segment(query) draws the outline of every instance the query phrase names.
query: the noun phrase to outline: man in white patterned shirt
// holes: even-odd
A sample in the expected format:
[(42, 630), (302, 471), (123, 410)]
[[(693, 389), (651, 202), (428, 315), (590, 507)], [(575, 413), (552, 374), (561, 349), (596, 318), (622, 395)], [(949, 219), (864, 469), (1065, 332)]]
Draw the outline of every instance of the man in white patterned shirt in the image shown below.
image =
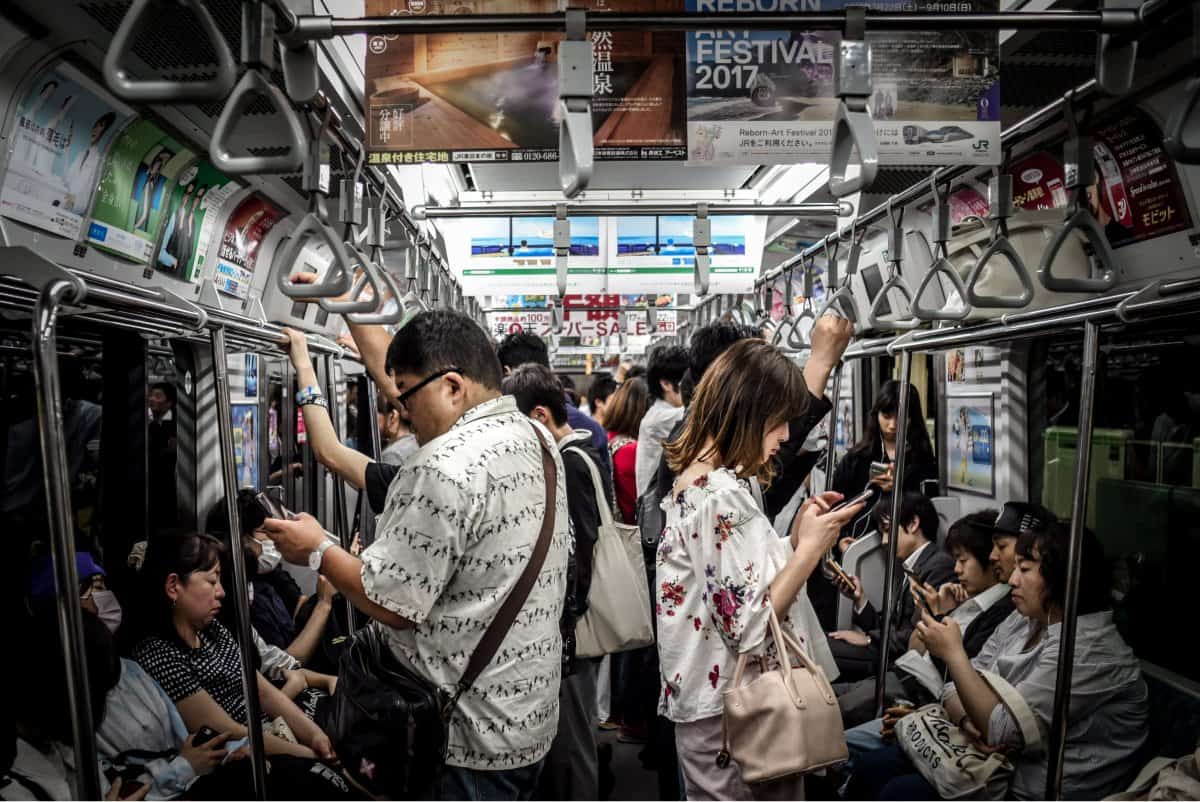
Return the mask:
[[(318, 522), (307, 514), (294, 521), (269, 520), (267, 526), (286, 560), (303, 563), (320, 550), (319, 571), (359, 608), (384, 625), (396, 658), (440, 687), (452, 688), (464, 672), (469, 657), (527, 564), (541, 527), (546, 502), (541, 453), (531, 422), (519, 412), (513, 399), (500, 393), (501, 368), (486, 334), (468, 317), (454, 312), (436, 311), (419, 314), (390, 339), (381, 327), (350, 326), (370, 374), (411, 422), (421, 448), (402, 465), (389, 486), (375, 541), (357, 559), (337, 546), (329, 546)], [(561, 459), (552, 447), (557, 470), (556, 515), (551, 546), (533, 589), (492, 661), (460, 699), (450, 722), (447, 766), (435, 790), (438, 797), (457, 799), (529, 799), (535, 789), (540, 765), (557, 731), (561, 644), (558, 623), (565, 593), (568, 550), (568, 514)], [(551, 445), (552, 438), (539, 426), (538, 433)]]

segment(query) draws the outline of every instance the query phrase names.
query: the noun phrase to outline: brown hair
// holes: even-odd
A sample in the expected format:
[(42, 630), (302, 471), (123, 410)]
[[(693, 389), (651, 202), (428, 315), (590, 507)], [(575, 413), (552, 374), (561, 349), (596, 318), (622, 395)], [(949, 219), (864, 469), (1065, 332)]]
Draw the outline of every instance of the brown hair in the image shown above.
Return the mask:
[(650, 403), (648, 386), (643, 378), (636, 377), (631, 379), (626, 379), (610, 397), (604, 411), (604, 422), (606, 430), (612, 433), (634, 438), (638, 437), (640, 425)]
[[(766, 432), (804, 413), (808, 403), (808, 394), (801, 370), (777, 349), (763, 340), (748, 339), (737, 342), (720, 355), (705, 372), (697, 388), (681, 436), (664, 446), (669, 466), (677, 475), (698, 459), (718, 458), (722, 467), (740, 468), (742, 477), (755, 476), (765, 485), (774, 477), (774, 467), (771, 461), (762, 462), (762, 445)], [(704, 445), (711, 437), (712, 445), (707, 451)]]

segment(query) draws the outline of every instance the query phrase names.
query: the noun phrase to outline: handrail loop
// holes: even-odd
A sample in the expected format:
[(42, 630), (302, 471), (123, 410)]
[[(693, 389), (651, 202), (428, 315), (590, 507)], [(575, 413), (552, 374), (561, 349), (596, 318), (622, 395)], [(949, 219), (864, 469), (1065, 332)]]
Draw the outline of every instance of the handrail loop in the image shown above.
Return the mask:
[[(912, 295), (900, 274), (900, 267), (903, 257), (904, 231), (902, 225), (904, 208), (901, 207), (899, 217), (893, 217), (889, 199), (889, 215), (892, 219), (893, 223), (888, 232), (888, 250), (885, 255), (885, 260), (889, 265), (889, 276), (873, 300), (869, 309), (867, 325), (871, 328), (889, 328), (899, 330), (910, 330), (918, 327), (921, 321), (911, 315)], [(894, 289), (899, 292), (909, 304), (910, 317), (906, 319), (893, 318), (889, 320), (878, 316), (889, 292)]]
[(565, 16), (566, 38), (558, 44), (558, 92), (560, 183), (565, 198), (572, 198), (588, 187), (594, 168), (593, 124), (591, 110), (593, 91), (593, 45), (586, 35), (586, 11), (582, 8), (568, 8)]
[[(1096, 75), (1097, 86), (1100, 91), (1111, 96), (1122, 96), (1128, 93), (1132, 87), (1138, 50), (1138, 41), (1136, 37), (1125, 34), (1116, 34), (1100, 31), (1098, 41)], [(1139, 10), (1143, 4), (1143, 0), (1103, 0), (1102, 10), (1108, 12), (1115, 10)]]
[(568, 257), (570, 252), (571, 225), (567, 215), (567, 204), (557, 204), (553, 226), (553, 244), (555, 252), (556, 274), (556, 290), (559, 297), (567, 295), (569, 273)]
[[(853, 235), (847, 262), (847, 271), (838, 284), (837, 258), (841, 240), (835, 238), (833, 254), (830, 254), (828, 238), (822, 243), (826, 258), (826, 299), (815, 315), (818, 319), (831, 311), (836, 315), (850, 321), (855, 327), (859, 323), (851, 283), (853, 275), (857, 270), (858, 259), (862, 247), (855, 248)], [(851, 224), (852, 230), (857, 224), (857, 216)], [(837, 287), (832, 293), (828, 289)], [(858, 243), (861, 247), (861, 238)]]
[(1177, 104), (1169, 117), (1164, 134), (1164, 148), (1175, 161), (1191, 165), (1200, 164), (1200, 144), (1188, 144), (1187, 140), (1189, 133), (1193, 143), (1200, 139), (1200, 7), (1193, 6), (1192, 11), (1193, 32), (1192, 36), (1193, 54), (1192, 59), (1198, 74), (1189, 81), (1184, 89), (1187, 95), (1183, 103)]
[[(991, 240), (976, 261), (969, 274), (966, 283), (967, 301), (975, 307), (983, 309), (1022, 309), (1032, 302), (1035, 292), (1032, 278), (1019, 253), (1009, 240), (1007, 220), (1014, 213), (1012, 176), (1007, 171), (1007, 157), (1005, 163), (995, 170), (988, 187), (989, 203), (988, 217), (992, 222)], [(1002, 256), (1009, 262), (1022, 287), (1022, 293), (1015, 297), (982, 295), (975, 287), (983, 274), (985, 266), (997, 255)]]
[[(326, 299), (341, 296), (351, 289), (353, 259), (347, 252), (344, 242), (325, 220), (326, 215), (325, 204), (328, 176), (325, 172), (322, 155), (322, 143), (331, 118), (332, 108), (327, 107), (320, 124), (312, 136), (304, 166), (303, 187), (309, 195), (308, 210), (283, 247), (278, 258), (281, 267), (277, 273), (277, 284), (281, 293), (290, 298)], [(329, 248), (332, 259), (323, 277), (312, 285), (294, 284), (290, 281), (291, 272), (301, 253), (306, 240), (309, 235), (315, 235)]]
[(216, 24), (205, 3), (200, 0), (175, 0), (181, 4), (190, 8), (199, 23), (199, 27), (211, 44), (216, 54), (216, 74), (210, 78), (192, 81), (172, 80), (137, 80), (131, 77), (121, 65), (121, 61), (131, 52), (133, 43), (147, 22), (151, 7), (160, 4), (155, 0), (135, 0), (126, 11), (103, 59), (103, 74), (108, 88), (116, 95), (126, 101), (142, 103), (173, 103), (203, 101), (218, 101), (227, 96), (233, 88), (237, 77), (237, 68), (225, 38)]
[[(1068, 103), (1065, 115), (1069, 139), (1064, 146), (1064, 167), (1065, 187), (1072, 195), (1063, 227), (1058, 231), (1044, 253), (1038, 271), (1039, 280), (1046, 289), (1055, 292), (1104, 292), (1114, 287), (1117, 281), (1117, 264), (1110, 244), (1089, 206), (1088, 189), (1095, 181), (1095, 168), (1092, 141), (1090, 137), (1080, 135), (1072, 103)], [(1051, 270), (1060, 251), (1075, 231), (1082, 234), (1092, 250), (1091, 258), (1092, 276), (1087, 278), (1056, 277)]]
[[(878, 144), (869, 110), (869, 100), (872, 93), (871, 75), (872, 67), (871, 49), (865, 38), (866, 6), (846, 6), (845, 11), (845, 31), (839, 47), (837, 63), (837, 88), (839, 103), (835, 118), (829, 170), (829, 189), (835, 198), (842, 198), (870, 187), (878, 173), (879, 161)], [(852, 179), (846, 178), (851, 156), (856, 146), (859, 152), (860, 174)]]
[[(934, 206), (932, 211), (931, 238), (938, 256), (920, 281), (911, 301), (911, 312), (916, 319), (923, 321), (961, 321), (969, 315), (971, 308), (967, 300), (967, 291), (960, 276), (949, 258), (947, 243), (951, 237), (952, 221), (949, 205), (949, 185), (942, 194), (938, 189), (938, 183), (935, 178), (933, 185)], [(939, 275), (946, 276), (958, 294), (960, 301), (956, 309), (926, 307), (920, 302), (934, 278)]]
[(798, 352), (811, 350), (811, 342), (805, 341), (803, 333), (800, 329), (800, 323), (805, 320), (811, 321), (809, 339), (811, 340), (811, 326), (815, 324), (816, 316), (812, 303), (813, 285), (813, 266), (811, 262), (802, 265), (804, 301), (801, 311), (794, 321), (788, 336), (787, 345), (792, 349)]
[[(382, 279), (378, 276), (372, 261), (356, 244), (355, 228), (363, 224), (363, 185), (360, 180), (366, 150), (360, 148), (353, 177), (339, 181), (339, 222), (343, 224), (342, 239), (345, 250), (352, 258), (353, 264), (361, 266), (362, 274), (354, 283), (347, 300), (336, 300), (329, 298), (321, 298), (319, 304), (326, 312), (338, 314), (376, 312), (382, 307)], [(368, 285), (371, 289), (370, 296), (365, 295)]]
[[(297, 113), (286, 96), (268, 77), (274, 62), (274, 18), (272, 10), (262, 3), (245, 3), (242, 8), (243, 41), (241, 56), (247, 70), (225, 100), (223, 108), (213, 128), (209, 146), (209, 158), (215, 167), (229, 175), (250, 175), (272, 173), (291, 173), (301, 169), (305, 154), (305, 134)], [(288, 149), (283, 153), (269, 156), (234, 156), (229, 150), (228, 144), (233, 129), (257, 96), (266, 97), (284, 119), (282, 132)]]
[[(347, 314), (347, 321), (359, 325), (396, 325), (403, 320), (406, 310), (400, 290), (393, 277), (387, 269), (383, 256), (383, 246), (386, 239), (387, 217), (387, 197), (380, 192), (375, 201), (369, 198), (366, 213), (367, 244), (370, 249), (369, 259), (374, 263), (378, 276), (383, 282), (386, 294), (377, 287), (377, 312), (364, 314)], [(391, 314), (385, 311), (389, 293), (395, 301), (396, 309)]]
[(772, 345), (779, 346), (783, 340), (785, 330), (790, 327), (794, 327), (793, 300), (794, 296), (793, 285), (793, 271), (789, 270), (785, 273), (783, 306), (784, 314), (775, 330), (771, 341)]
[(711, 262), (709, 251), (711, 244), (711, 220), (709, 216), (709, 207), (707, 203), (698, 203), (693, 221), (693, 244), (696, 250), (694, 273), (694, 293), (702, 297), (708, 294), (710, 288)]

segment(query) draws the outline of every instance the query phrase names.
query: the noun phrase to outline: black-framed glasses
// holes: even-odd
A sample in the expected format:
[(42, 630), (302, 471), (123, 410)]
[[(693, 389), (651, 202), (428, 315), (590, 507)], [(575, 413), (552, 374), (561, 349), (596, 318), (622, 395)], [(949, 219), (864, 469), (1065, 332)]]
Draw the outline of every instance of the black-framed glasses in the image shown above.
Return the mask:
[(418, 383), (398, 396), (396, 400), (397, 407), (407, 413), (407, 403), (414, 395), (427, 385), (440, 378), (451, 373), (461, 372), (459, 368), (455, 367), (450, 367), (434, 372)]

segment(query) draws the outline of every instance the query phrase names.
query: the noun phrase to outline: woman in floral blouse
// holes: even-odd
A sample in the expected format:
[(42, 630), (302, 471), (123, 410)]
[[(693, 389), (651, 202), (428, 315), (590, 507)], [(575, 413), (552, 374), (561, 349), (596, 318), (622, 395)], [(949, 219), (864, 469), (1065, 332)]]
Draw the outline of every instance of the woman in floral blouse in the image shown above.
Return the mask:
[(682, 436), (665, 447), (669, 464), (678, 477), (671, 498), (664, 500), (665, 526), (657, 555), (656, 606), (662, 685), (659, 712), (675, 723), (676, 741), (688, 799), (753, 799), (754, 791), (743, 782), (736, 763), (720, 769), (715, 763), (722, 746), (722, 693), (728, 689), (739, 653), (762, 653), (766, 647), (770, 604), (785, 627), (790, 627), (813, 660), (833, 679), (837, 669), (803, 588), (810, 573), (833, 544), (841, 527), (855, 516), (862, 505), (829, 512), (841, 495), (829, 492), (808, 501), (796, 517), (789, 538), (779, 538), (757, 502), (750, 483), (768, 484), (774, 474), (771, 459), (788, 436), (788, 421), (803, 413), (809, 398), (800, 368), (763, 340), (745, 340), (729, 348), (706, 372), (696, 392)]

